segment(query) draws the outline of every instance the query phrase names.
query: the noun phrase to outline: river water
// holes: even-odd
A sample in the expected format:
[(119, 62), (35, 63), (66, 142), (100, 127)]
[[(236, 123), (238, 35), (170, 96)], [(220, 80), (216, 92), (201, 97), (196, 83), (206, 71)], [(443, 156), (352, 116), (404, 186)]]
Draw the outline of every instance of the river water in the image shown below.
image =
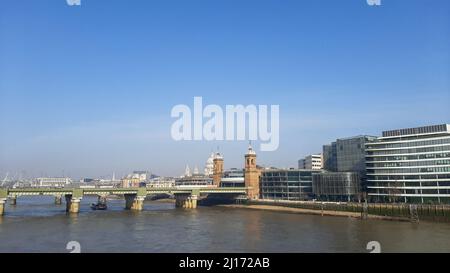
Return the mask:
[(80, 213), (76, 215), (65, 214), (65, 204), (55, 206), (51, 197), (23, 197), (18, 199), (17, 206), (6, 205), (6, 214), (0, 218), (0, 252), (70, 252), (65, 247), (70, 240), (80, 242), (81, 252), (369, 252), (366, 248), (368, 241), (379, 241), (382, 252), (450, 252), (450, 224), (423, 222), (417, 224), (406, 222), (397, 222), (374, 220), (363, 220), (341, 217), (306, 215), (292, 213), (216, 207), (200, 207), (194, 210), (176, 209), (172, 203), (146, 202), (143, 212), (124, 211), (124, 200), (108, 200), (108, 211), (92, 211), (89, 207), (90, 203), (95, 202), (95, 198), (83, 198)]

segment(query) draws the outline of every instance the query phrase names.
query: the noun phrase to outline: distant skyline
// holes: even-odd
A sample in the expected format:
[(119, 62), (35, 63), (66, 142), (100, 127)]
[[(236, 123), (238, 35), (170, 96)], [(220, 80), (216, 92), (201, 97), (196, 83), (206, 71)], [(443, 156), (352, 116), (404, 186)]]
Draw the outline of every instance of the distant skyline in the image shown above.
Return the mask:
[(380, 135), (384, 130), (450, 123), (450, 1), (444, 0), (382, 1), (382, 6), (369, 6), (365, 0), (337, 1), (315, 0), (240, 0), (109, 1), (82, 0), (81, 6), (68, 6), (65, 0), (44, 0), (40, 1), (4, 0), (0, 9), (0, 176), (25, 171), (27, 176), (109, 177), (115, 172), (117, 178), (134, 170), (146, 170), (159, 175), (180, 176), (188, 163), (192, 170), (196, 164), (202, 171), (209, 154), (219, 148), (224, 157), (225, 168), (242, 167), (248, 141), (173, 141), (169, 133), (174, 119), (169, 116), (172, 106), (179, 104), (192, 105), (194, 96), (202, 96), (205, 104), (280, 105), (280, 142), (278, 150), (271, 152), (258, 152), (258, 164), (281, 167), (297, 167), (297, 160), (309, 154), (321, 153), (322, 147), (338, 138), (360, 135)]

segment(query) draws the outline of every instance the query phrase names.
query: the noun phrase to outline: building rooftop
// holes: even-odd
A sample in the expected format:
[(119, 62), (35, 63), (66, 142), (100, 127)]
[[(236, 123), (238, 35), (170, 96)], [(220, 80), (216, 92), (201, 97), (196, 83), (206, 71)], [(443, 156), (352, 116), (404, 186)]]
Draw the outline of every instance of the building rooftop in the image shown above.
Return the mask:
[(410, 128), (400, 129), (385, 131), (382, 132), (382, 136), (385, 137), (401, 136), (412, 135), (426, 134), (439, 133), (443, 133), (447, 132), (450, 133), (450, 124), (441, 124), (439, 125), (433, 125), (420, 127)]
[(347, 140), (361, 138), (377, 138), (377, 136), (365, 135), (356, 135), (358, 136), (347, 137), (341, 138), (336, 139), (338, 140)]

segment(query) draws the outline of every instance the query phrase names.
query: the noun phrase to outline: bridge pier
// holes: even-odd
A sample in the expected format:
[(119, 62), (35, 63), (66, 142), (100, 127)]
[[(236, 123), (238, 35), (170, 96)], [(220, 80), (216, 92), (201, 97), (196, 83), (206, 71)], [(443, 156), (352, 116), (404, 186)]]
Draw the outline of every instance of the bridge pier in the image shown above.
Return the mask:
[(7, 198), (0, 198), (0, 215), (1, 217), (4, 213), (5, 208), (5, 204), (7, 200)]
[(143, 210), (144, 200), (145, 200), (145, 196), (139, 196), (135, 194), (126, 194), (124, 195), (125, 199), (125, 209), (130, 210), (140, 211)]
[(80, 208), (80, 202), (82, 198), (80, 197), (74, 197), (71, 195), (67, 195), (65, 196), (66, 200), (66, 212), (73, 213), (78, 213)]
[(15, 206), (17, 203), (17, 196), (11, 196), (9, 200), (10, 205), (11, 205)]
[(55, 205), (61, 205), (62, 203), (62, 196), (60, 195), (56, 195), (55, 198)]
[(189, 209), (193, 209), (197, 208), (198, 202), (198, 198), (201, 194), (214, 195), (220, 194), (229, 195), (244, 194), (247, 188), (237, 187), (218, 188), (216, 187), (201, 188), (197, 187), (180, 187), (150, 188), (140, 187), (138, 188), (122, 188), (100, 189), (83, 189), (79, 188), (69, 189), (30, 188), (22, 188), (14, 189), (0, 188), (0, 215), (4, 215), (6, 202), (10, 199), (12, 205), (16, 204), (18, 196), (27, 195), (46, 195), (55, 197), (55, 204), (62, 204), (62, 198), (65, 198), (66, 204), (66, 211), (69, 213), (78, 213), (80, 209), (80, 202), (85, 194), (90, 195), (94, 194), (98, 195), (102, 198), (110, 194), (117, 195), (124, 195), (126, 201), (125, 208), (127, 209), (139, 211), (144, 208), (144, 200), (147, 194), (164, 193), (174, 194), (176, 199), (176, 207)]
[(175, 197), (176, 199), (175, 206), (180, 208), (193, 209), (197, 208), (197, 195), (190, 195), (180, 194), (176, 194)]

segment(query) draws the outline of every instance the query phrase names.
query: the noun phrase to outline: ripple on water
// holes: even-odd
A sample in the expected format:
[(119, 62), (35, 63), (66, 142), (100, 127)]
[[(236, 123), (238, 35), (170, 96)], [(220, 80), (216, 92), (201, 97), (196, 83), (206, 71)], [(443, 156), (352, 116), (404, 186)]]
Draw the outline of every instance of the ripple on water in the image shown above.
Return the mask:
[(196, 210), (175, 209), (173, 203), (146, 202), (143, 212), (135, 212), (124, 210), (124, 200), (109, 200), (107, 211), (92, 211), (89, 207), (90, 203), (96, 202), (96, 198), (83, 198), (79, 214), (65, 214), (65, 205), (54, 206), (52, 198), (19, 199), (17, 206), (7, 206), (5, 216), (0, 219), (0, 252), (66, 252), (66, 243), (74, 240), (80, 242), (83, 252), (368, 252), (365, 248), (368, 241), (379, 241), (383, 252), (450, 252), (450, 224), (422, 222), (418, 225), (404, 222), (376, 221), (371, 220), (365, 221), (341, 217), (327, 217), (245, 209), (237, 209), (214, 207), (201, 207)]

